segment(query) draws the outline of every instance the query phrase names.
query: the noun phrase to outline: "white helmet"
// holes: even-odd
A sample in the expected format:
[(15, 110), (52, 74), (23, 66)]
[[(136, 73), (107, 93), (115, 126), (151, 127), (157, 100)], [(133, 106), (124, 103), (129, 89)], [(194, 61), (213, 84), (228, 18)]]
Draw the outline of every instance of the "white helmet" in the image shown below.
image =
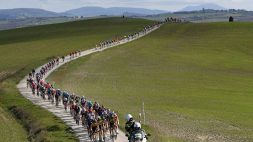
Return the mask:
[(134, 127), (135, 128), (141, 129), (139, 128), (141, 128), (141, 124), (139, 122), (135, 122)]
[(131, 114), (127, 114), (125, 118), (127, 120), (125, 121), (129, 121), (132, 117), (133, 118)]

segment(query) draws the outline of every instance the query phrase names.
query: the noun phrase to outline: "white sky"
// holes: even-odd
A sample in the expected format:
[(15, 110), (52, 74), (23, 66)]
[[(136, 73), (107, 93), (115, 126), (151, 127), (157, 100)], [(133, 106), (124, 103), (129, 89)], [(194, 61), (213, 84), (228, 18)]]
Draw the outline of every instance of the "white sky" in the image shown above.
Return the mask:
[(158, 9), (170, 11), (176, 11), (181, 9), (185, 7), (185, 6), (202, 4), (205, 3), (214, 3), (226, 8), (245, 9), (249, 10), (253, 10), (253, 0), (0, 0), (0, 9), (19, 8), (39, 8), (52, 11), (58, 12), (62, 12), (70, 9), (82, 7), (87, 6), (113, 7), (137, 7), (139, 8)]

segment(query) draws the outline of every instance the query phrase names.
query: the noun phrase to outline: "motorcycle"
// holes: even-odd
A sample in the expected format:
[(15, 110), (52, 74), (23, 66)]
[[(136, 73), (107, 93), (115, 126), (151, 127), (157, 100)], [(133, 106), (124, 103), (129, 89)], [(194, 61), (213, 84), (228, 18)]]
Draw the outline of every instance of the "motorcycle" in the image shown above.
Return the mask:
[(128, 134), (125, 135), (129, 138), (129, 142), (147, 142), (149, 136), (152, 136), (149, 134), (147, 134), (143, 132), (138, 132), (134, 134), (132, 134), (131, 133), (130, 138)]

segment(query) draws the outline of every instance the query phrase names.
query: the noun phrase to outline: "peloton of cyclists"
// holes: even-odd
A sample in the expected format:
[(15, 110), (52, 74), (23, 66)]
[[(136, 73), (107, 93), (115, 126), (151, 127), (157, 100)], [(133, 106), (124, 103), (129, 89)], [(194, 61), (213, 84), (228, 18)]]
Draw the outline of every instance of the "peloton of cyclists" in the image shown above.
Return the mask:
[[(119, 119), (117, 113), (114, 112), (95, 102), (94, 103), (82, 97), (73, 94), (69, 94), (68, 92), (58, 89), (54, 88), (55, 86), (43, 80), (43, 77), (52, 69), (60, 64), (60, 58), (64, 63), (65, 59), (65, 55), (51, 60), (46, 64), (41, 67), (41, 69), (37, 70), (34, 69), (29, 73), (27, 81), (27, 87), (30, 87), (32, 90), (32, 94), (35, 95), (35, 91), (37, 91), (37, 95), (42, 97), (45, 101), (46, 98), (57, 106), (58, 106), (61, 99), (65, 110), (67, 111), (68, 107), (78, 126), (81, 117), (82, 124), (87, 126), (90, 135), (92, 136), (99, 131), (99, 137), (105, 137), (105, 132), (110, 131), (111, 137), (115, 131), (117, 136), (118, 133)], [(100, 48), (105, 48), (113, 45), (118, 44), (123, 41), (131, 40), (140, 36), (159, 26), (164, 23), (157, 22), (152, 25), (147, 25), (140, 31), (133, 34), (122, 36), (124, 37), (115, 37), (112, 39), (100, 42), (96, 47), (102, 49)], [(129, 140), (133, 139), (134, 135), (141, 134), (143, 139), (144, 138), (148, 139), (145, 133), (141, 128), (141, 124), (139, 122), (135, 122), (131, 114), (128, 114), (126, 118), (126, 124), (125, 128), (129, 136)], [(81, 51), (80, 50), (72, 52), (68, 55), (72, 60), (76, 57), (81, 55)]]

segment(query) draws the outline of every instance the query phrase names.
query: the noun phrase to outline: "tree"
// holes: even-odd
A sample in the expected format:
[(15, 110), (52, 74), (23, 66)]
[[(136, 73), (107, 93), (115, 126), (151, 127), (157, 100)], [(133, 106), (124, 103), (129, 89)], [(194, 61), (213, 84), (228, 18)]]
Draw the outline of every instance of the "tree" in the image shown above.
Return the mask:
[(231, 15), (229, 18), (229, 22), (233, 22), (234, 20), (234, 19)]

